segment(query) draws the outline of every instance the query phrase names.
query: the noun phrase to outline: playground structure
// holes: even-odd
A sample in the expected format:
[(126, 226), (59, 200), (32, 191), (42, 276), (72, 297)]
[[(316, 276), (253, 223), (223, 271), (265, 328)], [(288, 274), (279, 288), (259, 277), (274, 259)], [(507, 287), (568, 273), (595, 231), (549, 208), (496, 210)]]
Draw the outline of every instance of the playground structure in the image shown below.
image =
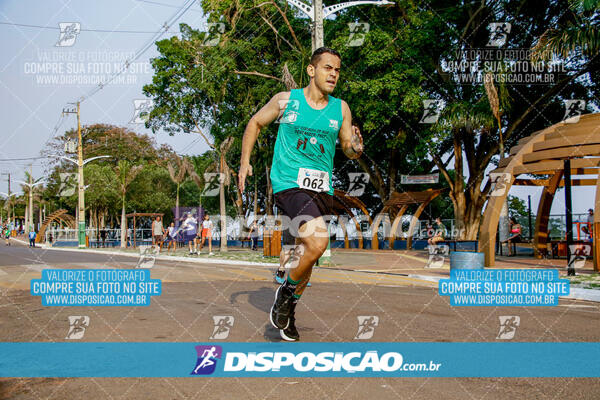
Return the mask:
[(76, 222), (74, 217), (68, 214), (68, 211), (64, 209), (60, 209), (53, 212), (45, 217), (36, 238), (36, 243), (41, 243), (45, 238), (45, 234), (47, 229), (52, 223), (57, 222), (62, 225), (64, 225), (68, 228), (75, 229), (76, 225)]
[[(545, 255), (548, 241), (548, 223), (551, 206), (558, 187), (569, 185), (581, 186), (586, 185), (596, 185), (594, 208), (593, 239), (592, 246), (594, 271), (600, 271), (600, 241), (598, 237), (600, 230), (600, 176), (600, 114), (587, 114), (579, 117), (578, 122), (572, 119), (555, 124), (520, 140), (517, 145), (510, 149), (510, 156), (501, 160), (497, 169), (490, 172), (490, 179), (495, 183), (485, 210), (479, 236), (479, 248), (485, 255), (485, 267), (495, 266), (495, 246), (498, 223), (502, 206), (508, 195), (512, 185), (544, 186), (539, 205), (535, 225), (533, 243), (534, 253), (539, 259)], [(523, 174), (547, 175), (546, 179), (516, 179)], [(571, 175), (582, 175), (591, 177), (571, 179)]]
[(390, 211), (397, 212), (391, 227), (389, 241), (389, 247), (393, 249), (399, 228), (401, 225), (402, 218), (410, 205), (415, 204), (420, 204), (411, 219), (407, 235), (407, 250), (412, 249), (412, 237), (420, 216), (430, 202), (442, 193), (442, 189), (428, 189), (428, 190), (417, 192), (405, 192), (401, 193), (397, 192), (392, 193), (390, 199), (384, 203), (384, 207), (376, 217), (372, 229), (372, 235), (371, 248), (375, 250), (379, 249), (378, 229), (380, 224)]

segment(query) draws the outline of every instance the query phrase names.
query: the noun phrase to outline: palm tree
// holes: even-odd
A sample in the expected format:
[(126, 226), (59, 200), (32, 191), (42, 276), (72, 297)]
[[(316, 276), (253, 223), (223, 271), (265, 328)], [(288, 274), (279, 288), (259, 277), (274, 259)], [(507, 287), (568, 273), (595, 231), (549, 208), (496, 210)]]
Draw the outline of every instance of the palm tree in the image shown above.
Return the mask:
[(542, 34), (533, 49), (534, 59), (543, 59), (548, 60), (553, 54), (561, 57), (565, 60), (570, 55), (577, 52), (591, 58), (598, 54), (600, 50), (600, 33), (598, 29), (600, 18), (598, 11), (600, 11), (600, 0), (569, 0), (571, 12), (570, 17), (566, 23), (558, 28), (549, 28)]
[(179, 201), (180, 185), (184, 182), (188, 175), (190, 175), (194, 172), (194, 168), (188, 159), (184, 157), (181, 157), (176, 154), (174, 154), (171, 160), (173, 161), (167, 163), (167, 169), (169, 173), (170, 178), (177, 186), (176, 195), (175, 218), (176, 221), (179, 221)]
[(126, 211), (125, 204), (127, 190), (129, 186), (143, 167), (142, 165), (133, 165), (129, 162), (125, 160), (120, 160), (114, 170), (117, 177), (118, 186), (121, 196), (122, 207), (121, 216), (121, 248), (126, 248), (126, 237), (127, 227), (125, 209)]
[(4, 202), (4, 209), (7, 210), (7, 219), (10, 223), (11, 221), (11, 217), (15, 218), (14, 217), (14, 206), (19, 202), (17, 198), (15, 193), (11, 193), (9, 197), (7, 194), (5, 201)]
[[(231, 177), (232, 171), (229, 167), (226, 161), (226, 156), (233, 142), (233, 137), (229, 136), (220, 144), (219, 149), (220, 162), (219, 163), (219, 173), (223, 174), (223, 179), (220, 179), (219, 195), (220, 197), (220, 245), (220, 252), (227, 252), (227, 236), (226, 213), (226, 209), (224, 187), (231, 185)], [(239, 202), (241, 202), (239, 192), (238, 194), (238, 206), (240, 206)]]
[[(222, 174), (222, 178), (219, 179), (220, 226), (221, 237), (220, 244), (220, 251), (227, 252), (227, 237), (226, 210), (225, 187), (230, 185), (232, 181), (230, 176), (234, 175), (234, 181), (237, 175), (228, 165), (226, 159), (227, 154), (233, 144), (234, 138), (229, 136), (220, 144), (218, 153), (213, 151), (213, 154), (219, 156), (219, 160), (212, 163), (204, 170), (204, 173), (215, 171), (215, 170)], [(200, 189), (202, 197), (202, 190), (206, 182), (203, 177), (196, 172), (193, 166), (189, 170), (189, 175), (195, 183)], [(243, 215), (241, 192), (237, 190), (236, 206), (238, 210), (238, 214)]]

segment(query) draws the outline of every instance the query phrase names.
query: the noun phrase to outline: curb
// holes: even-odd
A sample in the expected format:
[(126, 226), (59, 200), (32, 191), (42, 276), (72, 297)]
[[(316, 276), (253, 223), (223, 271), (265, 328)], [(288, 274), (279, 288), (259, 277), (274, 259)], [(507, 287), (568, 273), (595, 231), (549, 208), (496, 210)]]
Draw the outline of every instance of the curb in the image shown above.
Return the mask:
[[(176, 261), (196, 263), (221, 264), (253, 266), (260, 266), (277, 267), (278, 263), (266, 263), (250, 261), (234, 260), (211, 258), (196, 258), (177, 256), (171, 256), (159, 255), (154, 259), (158, 260), (169, 261)], [(45, 245), (40, 245), (36, 244), (36, 248), (42, 248), (48, 250), (58, 251), (77, 252), (108, 255), (114, 255), (128, 257), (139, 258), (141, 254), (129, 253), (131, 252), (109, 251), (86, 249), (76, 249), (68, 248), (52, 247)], [(14, 238), (12, 239), (24, 245), (29, 245), (29, 243)]]

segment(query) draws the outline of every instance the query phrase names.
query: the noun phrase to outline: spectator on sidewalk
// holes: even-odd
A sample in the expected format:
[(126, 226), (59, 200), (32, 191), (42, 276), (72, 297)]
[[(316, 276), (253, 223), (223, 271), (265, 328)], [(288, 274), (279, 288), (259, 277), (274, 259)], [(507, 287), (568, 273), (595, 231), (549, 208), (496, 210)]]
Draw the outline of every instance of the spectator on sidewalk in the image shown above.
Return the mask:
[(252, 244), (252, 250), (257, 250), (258, 234), (258, 225), (255, 219), (250, 226), (250, 230), (248, 234), (248, 238), (251, 240)]
[(213, 255), (212, 250), (212, 235), (213, 225), (212, 221), (210, 221), (208, 214), (204, 214), (204, 221), (202, 221), (201, 241), (200, 246), (200, 251), (201, 251), (204, 245), (205, 240), (208, 239), (209, 253), (208, 256)]
[(196, 235), (197, 231), (198, 222), (196, 218), (191, 214), (193, 213), (188, 213), (186, 218), (183, 223), (181, 228), (183, 232), (184, 243), (188, 242), (189, 250), (189, 255), (198, 254), (195, 242)]
[(172, 245), (175, 252), (177, 248), (176, 239), (178, 232), (178, 231), (175, 227), (175, 225), (173, 221), (168, 228), (165, 234), (165, 242), (167, 245), (167, 252), (169, 252)]
[(29, 233), (28, 238), (29, 236), (29, 247), (34, 247), (35, 249), (35, 240), (37, 235), (35, 231), (33, 230), (32, 229)]
[(100, 236), (103, 248), (105, 247), (106, 239), (107, 236), (106, 227), (103, 227), (100, 232)]
[(151, 227), (153, 240), (153, 245), (156, 246), (157, 253), (159, 254), (162, 248), (163, 242), (163, 238), (165, 233), (162, 222), (161, 217), (157, 216), (153, 222)]

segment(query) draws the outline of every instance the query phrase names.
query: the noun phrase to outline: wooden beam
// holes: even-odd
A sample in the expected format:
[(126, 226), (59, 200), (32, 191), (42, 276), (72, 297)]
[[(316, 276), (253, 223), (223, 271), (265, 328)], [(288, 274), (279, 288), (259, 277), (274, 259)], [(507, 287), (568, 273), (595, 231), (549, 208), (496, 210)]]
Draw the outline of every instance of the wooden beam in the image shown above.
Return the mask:
[[(594, 117), (592, 118), (581, 116), (579, 122), (575, 123), (560, 123), (555, 125), (555, 131), (546, 135), (546, 140), (557, 139), (565, 139), (569, 136), (575, 136), (584, 135), (590, 133), (594, 133), (594, 130), (600, 126), (600, 118), (597, 118), (600, 114), (596, 113), (597, 114), (586, 114)], [(595, 132), (597, 135), (598, 131)]]
[(379, 245), (378, 234), (377, 236), (379, 226), (381, 222), (386, 215), (388, 215), (389, 207), (388, 208), (387, 206), (382, 209), (380, 213), (378, 213), (372, 225), (371, 234), (372, 234), (371, 241), (371, 249), (375, 250), (379, 249)]
[[(563, 169), (563, 160), (552, 160), (550, 161), (545, 161), (529, 164), (515, 166), (512, 172), (516, 176), (524, 173), (537, 174), (541, 171), (556, 170)], [(596, 167), (600, 166), (600, 158), (589, 158), (585, 159), (574, 159), (571, 161), (572, 169), (581, 168)]]
[[(549, 183), (549, 179), (529, 179), (523, 178), (525, 179), (515, 179), (513, 185), (528, 186), (547, 186)], [(597, 179), (583, 179), (577, 178), (571, 180), (573, 186), (593, 186), (597, 184)], [(564, 180), (560, 180), (559, 187), (564, 187)]]
[(435, 198), (441, 193), (439, 192), (432, 194), (427, 200), (420, 204), (412, 218), (409, 227), (407, 238), (407, 250), (412, 249), (412, 240), (413, 232), (419, 217), (427, 205)]
[(537, 143), (534, 145), (533, 150), (535, 152), (548, 149), (559, 148), (567, 147), (577, 145), (600, 144), (600, 132), (593, 133), (591, 132), (583, 135), (563, 137), (556, 139), (550, 139), (543, 142)]
[(516, 178), (512, 185), (529, 186), (547, 186), (550, 180), (546, 179), (530, 179), (524, 178), (522, 179), (517, 179)]
[(559, 159), (563, 160), (567, 158), (589, 156), (600, 156), (600, 145), (580, 145), (553, 149), (539, 151), (523, 155), (523, 162), (526, 163), (550, 159)]
[(390, 235), (390, 249), (393, 249), (394, 243), (397, 236), (398, 226), (402, 227), (401, 226), (401, 222), (402, 218), (408, 207), (408, 205), (403, 205), (398, 212), (392, 224)]
[(536, 217), (533, 240), (533, 244), (534, 254), (536, 258), (541, 258), (546, 253), (548, 234), (548, 229), (549, 215), (555, 194), (563, 175), (563, 171), (559, 169), (549, 180), (549, 184), (544, 189), (541, 196)]
[[(598, 168), (572, 168), (571, 170), (571, 174), (574, 175), (597, 175), (599, 172)], [(548, 170), (546, 171), (539, 171), (534, 174), (538, 175), (552, 175), (557, 171), (555, 170)]]

